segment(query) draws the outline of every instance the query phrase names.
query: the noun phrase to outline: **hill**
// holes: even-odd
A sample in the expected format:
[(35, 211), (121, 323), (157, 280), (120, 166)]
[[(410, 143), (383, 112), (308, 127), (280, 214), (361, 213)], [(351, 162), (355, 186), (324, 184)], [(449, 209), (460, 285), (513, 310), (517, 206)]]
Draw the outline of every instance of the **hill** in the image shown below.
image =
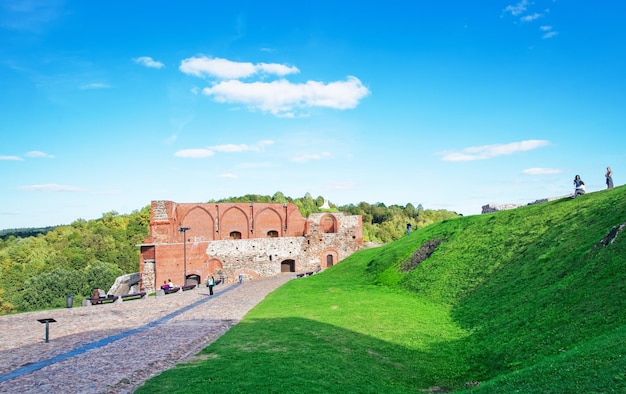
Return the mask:
[(626, 186), (610, 190), (495, 213), (447, 220), (426, 227), (385, 246), (356, 253), (334, 267), (311, 277), (290, 281), (252, 310), (245, 319), (197, 356), (195, 360), (148, 381), (138, 392), (320, 392), (384, 392), (388, 393), (469, 391), (480, 393), (501, 393), (626, 392), (626, 276), (623, 265), (626, 248), (626, 233), (619, 232), (626, 220)]

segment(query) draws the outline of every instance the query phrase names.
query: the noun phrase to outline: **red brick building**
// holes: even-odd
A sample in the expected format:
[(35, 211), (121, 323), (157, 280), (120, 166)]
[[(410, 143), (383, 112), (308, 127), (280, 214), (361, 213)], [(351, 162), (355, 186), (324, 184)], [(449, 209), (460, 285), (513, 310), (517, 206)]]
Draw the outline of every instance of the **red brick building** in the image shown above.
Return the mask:
[(250, 277), (272, 276), (282, 272), (304, 272), (327, 268), (359, 249), (362, 243), (362, 221), (360, 216), (347, 216), (341, 213), (315, 213), (304, 219), (295, 204), (264, 203), (177, 203), (170, 201), (152, 201), (151, 206), (150, 237), (141, 245), (140, 258), (141, 289), (148, 291), (158, 289), (163, 282), (170, 279), (177, 285), (203, 282), (210, 275), (234, 281), (240, 273)]

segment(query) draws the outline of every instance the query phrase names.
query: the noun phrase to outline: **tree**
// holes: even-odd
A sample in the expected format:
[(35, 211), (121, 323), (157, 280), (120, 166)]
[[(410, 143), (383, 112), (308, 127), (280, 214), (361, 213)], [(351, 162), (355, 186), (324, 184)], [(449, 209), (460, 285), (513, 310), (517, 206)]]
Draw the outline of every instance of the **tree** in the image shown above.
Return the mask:
[(124, 273), (122, 271), (117, 265), (96, 260), (91, 263), (85, 268), (84, 279), (85, 282), (82, 289), (82, 294), (91, 294), (92, 290), (97, 288), (107, 290), (114, 284), (116, 278)]
[(49, 272), (45, 272), (26, 281), (23, 295), (19, 307), (20, 310), (33, 310), (54, 307), (61, 307), (65, 305), (65, 294), (70, 293), (82, 298), (86, 294), (81, 294), (83, 280), (81, 272), (75, 271), (68, 271), (61, 269), (55, 269)]

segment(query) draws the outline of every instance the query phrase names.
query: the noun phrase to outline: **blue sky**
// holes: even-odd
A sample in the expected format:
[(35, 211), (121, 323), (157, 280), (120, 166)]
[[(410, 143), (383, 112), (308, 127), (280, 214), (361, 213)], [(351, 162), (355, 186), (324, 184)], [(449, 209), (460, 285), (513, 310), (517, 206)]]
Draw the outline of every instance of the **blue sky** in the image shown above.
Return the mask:
[(339, 205), (351, 203), (421, 204), (428, 209), (448, 209), (467, 215), (476, 214), (488, 203), (522, 203), (571, 193), (573, 176), (579, 173), (590, 191), (603, 190), (605, 167), (613, 167), (615, 185), (623, 185), (626, 169), (623, 144), (626, 133), (626, 24), (622, 23), (626, 5), (616, 1), (585, 2), (530, 0), (476, 2), (458, 1), (394, 1), (351, 2), (233, 1), (226, 4), (202, 1), (119, 1), (5, 0), (0, 3), (0, 229), (68, 224), (77, 219), (97, 219), (105, 212), (129, 213), (156, 200), (198, 202), (248, 194), (273, 195), (277, 190), (290, 197), (322, 196)]

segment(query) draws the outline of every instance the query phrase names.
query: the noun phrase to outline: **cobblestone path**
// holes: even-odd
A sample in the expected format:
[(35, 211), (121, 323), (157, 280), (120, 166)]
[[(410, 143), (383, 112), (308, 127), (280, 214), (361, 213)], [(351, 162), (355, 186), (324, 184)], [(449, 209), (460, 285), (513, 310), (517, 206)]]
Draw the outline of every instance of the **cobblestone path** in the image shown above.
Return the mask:
[[(247, 281), (242, 284), (219, 285), (214, 288), (214, 296), (209, 296), (208, 289), (203, 287), (164, 296), (92, 306), (59, 309), (0, 316), (0, 393), (130, 393), (149, 378), (184, 361), (211, 343), (243, 318), (245, 314), (268, 294), (292, 278), (294, 274), (282, 274), (275, 277)], [(45, 325), (37, 321), (51, 317), (57, 321), (49, 324), (49, 342), (45, 343)]]

